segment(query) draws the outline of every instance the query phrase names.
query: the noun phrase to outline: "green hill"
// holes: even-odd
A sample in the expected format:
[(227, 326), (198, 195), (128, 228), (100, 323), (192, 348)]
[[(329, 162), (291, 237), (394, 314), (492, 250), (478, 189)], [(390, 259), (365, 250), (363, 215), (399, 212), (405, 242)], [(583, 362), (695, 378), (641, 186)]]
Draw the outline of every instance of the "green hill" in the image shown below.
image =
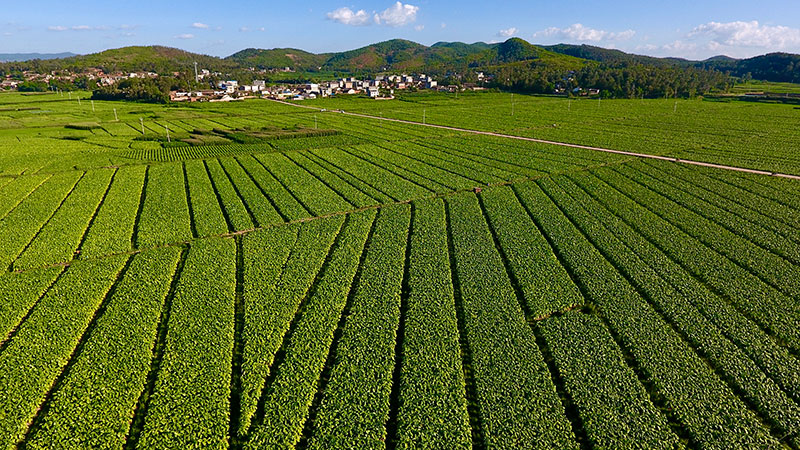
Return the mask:
[(304, 70), (302, 69), (315, 70), (319, 68), (328, 58), (329, 54), (315, 54), (298, 49), (290, 48), (260, 49), (249, 48), (228, 56), (225, 60), (232, 61), (243, 67), (254, 67), (262, 69), (272, 69), (289, 67), (293, 69)]
[(97, 53), (85, 55), (79, 55), (60, 59), (38, 60), (4, 64), (3, 67), (24, 70), (46, 71), (66, 69), (80, 71), (90, 68), (98, 68), (108, 72), (126, 72), (149, 71), (164, 74), (178, 71), (185, 72), (194, 70), (193, 62), (197, 62), (200, 67), (218, 70), (233, 69), (237, 67), (235, 63), (217, 57), (193, 53), (173, 47), (157, 46), (131, 46), (107, 50)]
[(700, 69), (716, 70), (740, 77), (748, 76), (758, 80), (777, 82), (787, 82), (800, 83), (800, 55), (787, 53), (772, 53), (745, 59), (737, 59), (722, 55), (716, 56), (700, 61), (695, 61), (678, 58), (661, 58), (632, 54), (613, 49), (608, 49), (587, 45), (558, 44), (543, 47), (553, 52), (599, 62), (605, 64), (619, 66), (641, 65), (659, 67), (692, 67)]
[(454, 72), (465, 73), (473, 69), (487, 69), (496, 70), (507, 65), (515, 71), (530, 69), (575, 70), (596, 65), (617, 69), (635, 66), (670, 69), (695, 69), (714, 70), (740, 77), (751, 77), (757, 80), (800, 83), (800, 55), (784, 53), (773, 53), (746, 59), (735, 59), (720, 55), (703, 61), (694, 61), (678, 58), (661, 58), (632, 54), (618, 50), (586, 45), (561, 44), (548, 46), (537, 46), (517, 37), (501, 43), (489, 44), (485, 43), (439, 42), (429, 46), (402, 39), (394, 39), (343, 52), (317, 54), (294, 48), (246, 49), (224, 58), (198, 54), (163, 46), (134, 46), (108, 50), (93, 54), (72, 56), (67, 58), (0, 63), (0, 73), (30, 70), (41, 72), (64, 69), (80, 71), (90, 68), (99, 68), (109, 72), (150, 71), (165, 74), (178, 71), (191, 73), (195, 61), (201, 68), (228, 73), (246, 68), (273, 69), (288, 67), (296, 71), (313, 72), (318, 70), (357, 74), (388, 71), (425, 72), (439, 76)]

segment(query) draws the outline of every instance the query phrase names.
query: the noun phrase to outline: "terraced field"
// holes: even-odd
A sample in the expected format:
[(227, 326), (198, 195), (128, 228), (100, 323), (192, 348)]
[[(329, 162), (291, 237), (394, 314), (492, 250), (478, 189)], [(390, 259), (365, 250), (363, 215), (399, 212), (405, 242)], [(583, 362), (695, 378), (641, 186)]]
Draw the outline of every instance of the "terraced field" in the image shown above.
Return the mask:
[[(261, 101), (226, 105), (165, 107), (95, 102), (96, 114), (58, 97), (0, 96), (3, 105), (35, 104), (48, 113), (6, 112), (15, 124), (0, 131), (0, 369), (0, 442), (7, 448), (429, 448), (800, 448), (800, 184), (794, 180), (366, 119)], [(143, 107), (172, 130), (220, 127), (231, 130), (264, 122), (273, 127), (322, 127), (338, 134), (213, 147), (173, 147), (135, 139)], [(96, 120), (100, 128), (79, 131), (63, 125)], [(710, 133), (703, 139), (721, 146)]]

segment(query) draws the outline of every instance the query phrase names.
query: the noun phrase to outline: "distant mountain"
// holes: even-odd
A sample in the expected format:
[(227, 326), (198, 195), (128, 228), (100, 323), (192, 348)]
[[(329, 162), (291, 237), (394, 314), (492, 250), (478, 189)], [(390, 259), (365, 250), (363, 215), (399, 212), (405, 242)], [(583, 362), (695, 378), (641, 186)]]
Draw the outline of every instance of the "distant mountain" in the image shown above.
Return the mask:
[(738, 59), (723, 55), (719, 55), (700, 61), (695, 61), (678, 58), (661, 58), (632, 54), (617, 50), (585, 45), (558, 44), (542, 47), (551, 51), (612, 65), (640, 65), (664, 67), (692, 67), (700, 69), (717, 70), (738, 77), (748, 76), (754, 79), (767, 81), (800, 83), (800, 55), (787, 53), (772, 53), (745, 59)]
[(543, 46), (546, 50), (579, 58), (586, 59), (612, 65), (635, 65), (637, 64), (662, 67), (667, 66), (672, 66), (691, 62), (678, 58), (661, 58), (632, 54), (614, 49), (609, 49), (588, 45), (558, 44), (557, 45)]
[(37, 59), (42, 60), (66, 58), (77, 55), (75, 53), (67, 52), (62, 53), (0, 53), (0, 62), (12, 62), (27, 61)]
[(91, 68), (98, 68), (108, 72), (123, 72), (150, 71), (164, 74), (176, 71), (188, 72), (194, 69), (193, 63), (197, 62), (200, 67), (212, 67), (217, 70), (234, 69), (238, 67), (235, 62), (225, 60), (212, 56), (197, 54), (174, 48), (159, 46), (131, 46), (85, 55), (76, 55), (59, 59), (35, 60), (23, 62), (11, 62), (4, 65), (17, 69), (43, 71), (66, 69), (79, 71)]
[[(345, 71), (355, 69), (365, 71), (403, 70), (405, 71), (424, 70), (445, 64), (451, 64), (458, 58), (459, 51), (449, 46), (430, 47), (407, 40), (396, 39), (374, 44), (350, 51), (332, 54), (322, 67), (330, 70)], [(460, 52), (470, 53), (465, 46)]]
[(213, 67), (219, 70), (236, 67), (236, 64), (211, 56), (193, 53), (174, 48), (161, 46), (132, 46), (109, 50), (93, 54), (73, 57), (62, 60), (65, 64), (80, 68), (91, 67), (96, 67), (109, 71), (151, 71), (161, 73), (175, 71), (184, 71), (193, 70), (193, 65), (196, 61), (200, 67)]
[(314, 54), (299, 49), (287, 48), (263, 49), (250, 48), (240, 51), (224, 59), (233, 61), (244, 67), (255, 67), (265, 69), (275, 69), (288, 67), (297, 70), (301, 70), (305, 69), (316, 70), (328, 59), (329, 54)]
[(459, 68), (491, 66), (508, 63), (537, 60), (581, 65), (577, 58), (567, 57), (544, 49), (517, 38), (512, 38), (503, 43), (491, 44), (480, 42), (469, 44), (458, 42), (437, 42), (430, 47), (407, 40), (397, 39), (381, 42), (345, 52), (325, 54), (314, 54), (295, 49), (246, 49), (225, 58), (244, 66), (271, 69), (289, 67), (296, 70), (309, 69), (309, 68), (345, 72), (359, 71), (376, 72), (391, 70), (408, 71), (425, 71), (442, 72)]
[(345, 73), (370, 73), (386, 71), (423, 72), (442, 75), (453, 72), (464, 73), (471, 69), (497, 69), (510, 64), (516, 72), (528, 69), (576, 70), (597, 65), (618, 69), (633, 66), (714, 70), (736, 76), (771, 81), (800, 82), (800, 55), (776, 53), (740, 60), (720, 55), (703, 61), (694, 61), (678, 58), (661, 58), (628, 53), (618, 50), (585, 45), (562, 44), (547, 46), (537, 46), (518, 38), (512, 38), (500, 43), (484, 43), (440, 42), (427, 46), (407, 40), (397, 39), (377, 43), (345, 52), (316, 54), (292, 48), (257, 49), (249, 48), (224, 58), (198, 54), (162, 46), (143, 46), (125, 47), (87, 55), (0, 54), (0, 60), (27, 59), (23, 62), (7, 62), (0, 64), (0, 72), (11, 70), (31, 70), (46, 71), (62, 69), (80, 70), (94, 67), (109, 71), (151, 71), (160, 73), (191, 72), (195, 61), (199, 67), (217, 71), (230, 72), (245, 68), (276, 69), (288, 67), (298, 71), (335, 71)]
[(800, 83), (800, 55), (785, 53), (771, 53), (769, 54), (755, 57), (738, 61), (733, 71), (733, 75), (740, 76), (748, 76), (754, 79), (781, 82), (785, 82)]

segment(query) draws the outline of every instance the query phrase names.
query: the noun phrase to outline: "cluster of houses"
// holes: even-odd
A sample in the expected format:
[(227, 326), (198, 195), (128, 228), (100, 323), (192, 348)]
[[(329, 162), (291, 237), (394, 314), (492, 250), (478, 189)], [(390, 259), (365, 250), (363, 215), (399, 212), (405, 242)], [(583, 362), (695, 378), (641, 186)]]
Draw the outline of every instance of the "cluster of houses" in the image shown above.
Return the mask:
[[(0, 80), (0, 90), (15, 90), (22, 82), (40, 82), (49, 83), (53, 81), (58, 81), (70, 83), (74, 83), (79, 77), (85, 77), (90, 80), (96, 80), (99, 85), (104, 86), (110, 86), (122, 80), (133, 78), (139, 78), (143, 79), (148, 78), (154, 79), (159, 77), (158, 73), (146, 71), (132, 72), (122, 72), (120, 71), (107, 73), (98, 68), (90, 68), (80, 73), (75, 73), (67, 71), (55, 71), (48, 73), (40, 73), (33, 71), (24, 71), (22, 74), (22, 80), (13, 79), (11, 74), (6, 75), (5, 79)], [(211, 72), (205, 69), (198, 73), (197, 78), (200, 79), (220, 74)], [(172, 76), (178, 76), (180, 72), (173, 72)]]
[(269, 86), (262, 80), (258, 80), (245, 84), (240, 84), (235, 80), (224, 81), (219, 83), (215, 89), (189, 92), (172, 91), (169, 98), (173, 101), (229, 101), (248, 98), (255, 98), (259, 97), (283, 100), (301, 100), (340, 95), (365, 94), (371, 98), (380, 99), (393, 99), (395, 90), (412, 89), (438, 89), (437, 80), (423, 74), (413, 75), (404, 75), (386, 75), (378, 76), (373, 79), (362, 80), (352, 77), (318, 83), (312, 83), (285, 85)]

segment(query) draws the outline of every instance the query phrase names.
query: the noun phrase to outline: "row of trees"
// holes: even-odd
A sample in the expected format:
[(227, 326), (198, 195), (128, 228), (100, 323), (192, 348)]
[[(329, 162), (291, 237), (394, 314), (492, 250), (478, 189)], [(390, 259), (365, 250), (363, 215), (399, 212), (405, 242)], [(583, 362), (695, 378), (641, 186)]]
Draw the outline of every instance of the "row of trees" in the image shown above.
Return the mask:
[(713, 90), (724, 91), (730, 87), (731, 79), (722, 72), (688, 68), (643, 66), (611, 67), (600, 65), (587, 66), (575, 71), (554, 70), (547, 67), (537, 67), (533, 64), (499, 66), (492, 74), (494, 78), (490, 87), (533, 93), (552, 93), (560, 88), (570, 95), (575, 88), (598, 89), (604, 97), (625, 98), (635, 98), (692, 97), (705, 94)]
[(110, 86), (101, 86), (93, 91), (92, 99), (103, 100), (121, 100), (138, 101), (154, 103), (167, 103), (169, 100), (169, 92), (175, 90), (187, 90), (192, 88), (192, 82), (185, 77), (178, 78), (172, 77), (160, 77), (158, 78), (130, 78), (122, 80)]

